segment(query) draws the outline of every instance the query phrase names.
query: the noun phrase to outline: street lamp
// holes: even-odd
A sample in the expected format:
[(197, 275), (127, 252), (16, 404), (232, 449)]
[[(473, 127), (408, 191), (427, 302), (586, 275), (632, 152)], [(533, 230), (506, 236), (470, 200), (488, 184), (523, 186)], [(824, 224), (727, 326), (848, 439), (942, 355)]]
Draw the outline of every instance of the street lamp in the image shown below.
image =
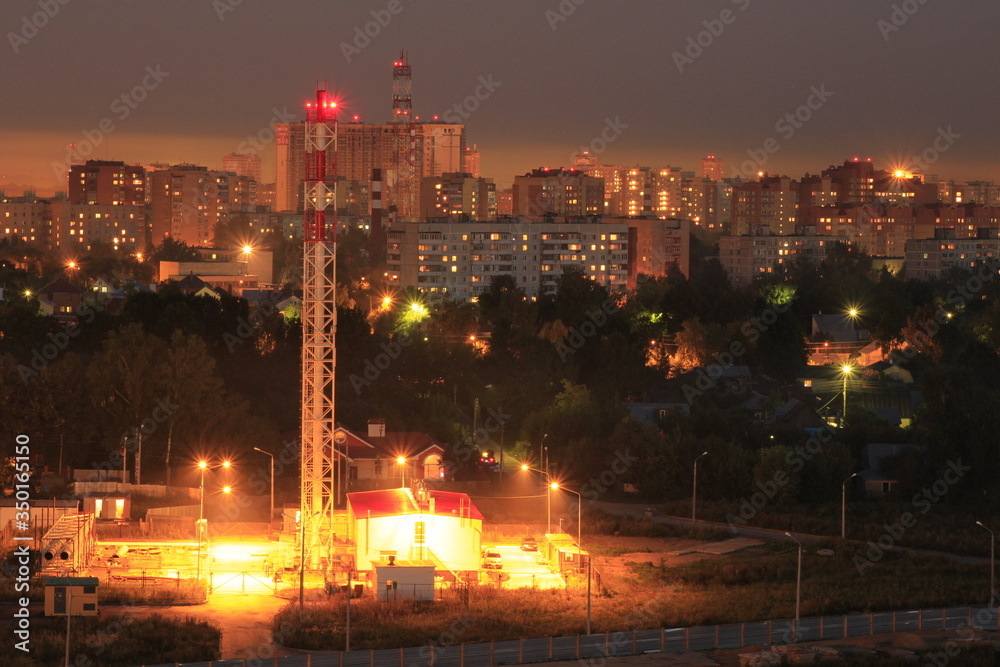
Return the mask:
[(994, 575), (995, 571), (994, 567), (995, 545), (995, 536), (994, 531), (988, 528), (980, 521), (976, 521), (976, 524), (991, 533), (991, 545), (990, 568), (990, 606), (994, 607), (994, 581), (995, 577)]
[(696, 518), (696, 500), (697, 478), (697, 469), (698, 461), (703, 457), (710, 453), (706, 451), (695, 459), (693, 467), (693, 477), (692, 500), (692, 518), (691, 516), (692, 525), (694, 525)]
[(540, 469), (531, 467), (526, 464), (522, 464), (520, 468), (524, 471), (533, 471), (544, 475), (546, 484), (546, 509), (547, 513), (546, 534), (549, 532), (551, 525), (551, 494), (550, 492), (552, 483), (548, 472)]
[(796, 590), (795, 617), (792, 634), (793, 642), (796, 636), (797, 627), (799, 623), (800, 613), (801, 570), (802, 560), (802, 543), (788, 532), (785, 532), (785, 535), (792, 539), (798, 546), (798, 562), (797, 567)]
[(253, 447), (254, 450), (270, 457), (270, 504), (268, 516), (268, 523), (270, 524), (273, 518), (274, 506), (274, 455), (257, 447)]
[(842, 539), (846, 538), (846, 484), (858, 474), (855, 472), (842, 483), (842, 528), (841, 535)]
[(849, 364), (843, 364), (841, 367), (841, 371), (843, 375), (843, 407), (841, 421), (841, 427), (843, 427), (846, 420), (847, 398), (848, 381), (854, 371), (854, 367)]
[(401, 479), (401, 487), (405, 489), (405, 467), (407, 460), (404, 456), (400, 456), (395, 460), (400, 467)]
[[(227, 460), (216, 466), (210, 466), (209, 462), (205, 460), (200, 460), (197, 464), (200, 472), (199, 499), (199, 518), (197, 526), (198, 549), (197, 566), (197, 578), (200, 582), (200, 577), (202, 554), (202, 546), (205, 530), (204, 507), (204, 494), (205, 472), (208, 469), (220, 467), (227, 469), (231, 469), (231, 462)], [(231, 487), (227, 486), (223, 489), (224, 494), (231, 492)]]
[(556, 482), (552, 482), (549, 487), (553, 490), (563, 490), (575, 494), (579, 499), (578, 506), (577, 529), (577, 544), (580, 549), (582, 549), (582, 533), (581, 529), (582, 525), (582, 495), (578, 492), (560, 485)]
[(539, 457), (539, 463), (540, 467), (544, 468), (547, 473), (548, 467), (546, 461), (545, 452), (548, 450), (545, 450), (544, 445), (545, 439), (549, 436), (546, 432), (540, 442)]

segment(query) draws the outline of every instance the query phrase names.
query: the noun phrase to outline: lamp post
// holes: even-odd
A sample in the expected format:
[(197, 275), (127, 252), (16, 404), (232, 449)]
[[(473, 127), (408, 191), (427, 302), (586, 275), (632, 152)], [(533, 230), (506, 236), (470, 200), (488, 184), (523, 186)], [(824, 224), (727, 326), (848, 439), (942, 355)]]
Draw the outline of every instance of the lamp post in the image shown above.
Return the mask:
[(988, 528), (980, 521), (976, 521), (976, 525), (981, 527), (990, 532), (991, 538), (990, 572), (990, 607), (994, 607), (994, 601), (995, 597), (994, 590), (995, 568), (994, 570), (995, 542), (995, 536), (994, 531)]
[(524, 471), (533, 471), (544, 475), (545, 479), (546, 501), (546, 510), (547, 514), (546, 529), (545, 528), (547, 534), (549, 532), (551, 525), (551, 493), (552, 483), (548, 472), (541, 469), (531, 467), (526, 464), (522, 464), (520, 468)]
[(693, 476), (692, 499), (692, 515), (691, 520), (693, 525), (696, 520), (696, 500), (697, 478), (697, 471), (698, 461), (703, 457), (710, 453), (706, 451), (695, 459), (693, 466)]
[[(578, 492), (560, 485), (553, 481), (550, 485), (551, 490), (563, 490), (575, 494), (579, 499), (578, 503), (577, 532), (577, 545), (582, 551), (582, 495)], [(582, 567), (578, 567), (578, 569), (582, 569)]]
[(858, 475), (855, 472), (842, 483), (842, 528), (841, 535), (842, 539), (846, 538), (846, 484), (852, 479)]
[(796, 590), (795, 617), (792, 634), (793, 642), (796, 638), (797, 627), (799, 623), (800, 613), (801, 570), (802, 560), (802, 550), (803, 546), (801, 542), (792, 536), (790, 532), (785, 532), (785, 535), (792, 539), (798, 546), (798, 560), (797, 567)]
[(547, 471), (548, 468), (546, 462), (544, 443), (548, 435), (546, 432), (540, 442), (539, 455), (539, 466), (543, 468)]
[(396, 460), (398, 465), (400, 466), (401, 480), (401, 487), (405, 487), (405, 467), (407, 460), (404, 456), (400, 456)]
[(270, 457), (270, 504), (268, 516), (268, 520), (269, 526), (273, 518), (274, 508), (274, 455), (257, 447), (253, 447), (254, 450)]
[(843, 407), (841, 421), (841, 428), (843, 428), (846, 420), (847, 398), (848, 381), (854, 370), (853, 366), (849, 364), (843, 364), (841, 367), (841, 371), (843, 375)]
[[(200, 473), (199, 498), (199, 518), (197, 526), (198, 549), (197, 564), (197, 576), (199, 582), (200, 580), (203, 537), (205, 533), (204, 502), (205, 471), (211, 468), (207, 460), (201, 460), (197, 463)], [(227, 469), (231, 468), (231, 462), (225, 459), (221, 464), (214, 467), (221, 467)], [(227, 493), (232, 489), (227, 486), (225, 492)]]

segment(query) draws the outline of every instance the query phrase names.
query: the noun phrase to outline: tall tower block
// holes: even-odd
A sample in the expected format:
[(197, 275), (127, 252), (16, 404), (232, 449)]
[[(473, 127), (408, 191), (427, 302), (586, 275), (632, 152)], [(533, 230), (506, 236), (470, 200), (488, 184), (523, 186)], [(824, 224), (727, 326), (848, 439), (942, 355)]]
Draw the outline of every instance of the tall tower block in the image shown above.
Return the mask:
[[(334, 505), (336, 501), (334, 453), (335, 408), (334, 403), (336, 307), (335, 297), (336, 215), (336, 121), (337, 103), (329, 98), (324, 87), (318, 87), (315, 102), (306, 103), (303, 256), (301, 466), (301, 517), (304, 540), (302, 547), (312, 569), (320, 567), (332, 550)], [(327, 209), (332, 205), (332, 211), (328, 216)]]

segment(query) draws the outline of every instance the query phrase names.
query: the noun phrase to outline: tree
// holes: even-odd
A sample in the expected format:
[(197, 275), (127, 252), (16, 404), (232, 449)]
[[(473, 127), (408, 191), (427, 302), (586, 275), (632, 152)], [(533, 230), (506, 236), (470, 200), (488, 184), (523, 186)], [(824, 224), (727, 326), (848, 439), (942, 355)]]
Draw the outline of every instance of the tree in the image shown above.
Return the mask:
[(222, 408), (224, 387), (221, 379), (215, 373), (215, 360), (209, 355), (207, 347), (201, 338), (175, 331), (171, 337), (162, 368), (163, 379), (169, 411), (166, 417), (167, 437), (165, 454), (166, 484), (171, 485), (171, 458), (174, 432), (181, 426), (181, 431), (192, 431), (199, 423), (204, 421), (204, 416)]
[(675, 340), (677, 347), (675, 354), (671, 356), (670, 361), (671, 370), (674, 375), (679, 375), (697, 368), (709, 365), (715, 361), (714, 355), (722, 353), (726, 346), (726, 331), (721, 325), (713, 324), (705, 324), (696, 317), (684, 322), (681, 331), (677, 333)]

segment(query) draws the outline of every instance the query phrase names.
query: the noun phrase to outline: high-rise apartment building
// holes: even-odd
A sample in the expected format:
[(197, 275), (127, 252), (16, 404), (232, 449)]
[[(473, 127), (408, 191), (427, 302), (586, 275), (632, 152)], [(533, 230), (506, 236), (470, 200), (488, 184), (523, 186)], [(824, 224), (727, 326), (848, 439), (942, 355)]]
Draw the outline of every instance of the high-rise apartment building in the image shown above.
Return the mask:
[(452, 173), (439, 176), (425, 177), (421, 184), (421, 220), (442, 219), (487, 221), (494, 220), (497, 215), (496, 185), (491, 179), (473, 177), (470, 173)]
[(473, 299), (487, 289), (495, 277), (509, 274), (530, 298), (554, 292), (559, 278), (567, 266), (577, 266), (588, 276), (610, 290), (626, 289), (628, 281), (628, 250), (629, 228), (625, 223), (501, 222), (486, 223), (446, 223), (424, 222), (396, 223), (387, 234), (387, 276), (389, 284), (401, 288), (415, 288), (424, 292), (448, 295), (459, 300)]
[(733, 235), (746, 235), (767, 234), (788, 235), (795, 234), (797, 230), (797, 212), (799, 201), (799, 189), (797, 184), (787, 177), (770, 177), (766, 175), (757, 180), (745, 182), (734, 187), (732, 201), (732, 218), (731, 229)]
[(192, 246), (209, 246), (213, 242), (216, 224), (228, 221), (231, 212), (245, 210), (252, 205), (250, 197), (252, 193), (248, 179), (225, 172), (211, 171), (204, 167), (189, 165), (178, 165), (152, 173), (151, 180), (152, 201), (150, 219), (152, 241), (155, 245), (168, 236)]
[(255, 154), (249, 153), (247, 154), (228, 154), (223, 157), (223, 171), (234, 173), (260, 184), (262, 175), (262, 158)]
[(513, 215), (528, 218), (555, 217), (580, 217), (602, 215), (604, 207), (604, 184), (602, 180), (585, 174), (577, 170), (539, 168), (528, 173), (514, 178), (512, 198), (513, 202)]
[(471, 175), (476, 178), (480, 177), (481, 173), (481, 155), (477, 145), (465, 149), (463, 165), (463, 171)]
[[(356, 122), (337, 123), (337, 141), (336, 172), (339, 179), (370, 183), (372, 169), (382, 169), (384, 188), (384, 206), (392, 207), (397, 171), (395, 162), (394, 145), (398, 132), (398, 126), (390, 124), (379, 125)], [(465, 149), (465, 126), (438, 122), (415, 123), (417, 163), (414, 188), (419, 189), (420, 181), (425, 177), (464, 171)], [(275, 188), (277, 211), (302, 211), (304, 171), (305, 129), (303, 122), (275, 124), (276, 140), (277, 176)], [(416, 210), (407, 214), (412, 217), (418, 214), (420, 206), (418, 201)]]
[(84, 164), (70, 166), (68, 182), (69, 201), (74, 204), (126, 205), (145, 204), (146, 174), (142, 166), (130, 165), (117, 161), (89, 160)]
[(751, 284), (756, 278), (768, 276), (781, 271), (794, 261), (823, 262), (827, 252), (839, 242), (846, 243), (846, 237), (824, 236), (786, 236), (758, 235), (756, 236), (730, 236), (722, 237), (719, 242), (719, 260), (727, 272), (730, 282), (735, 286), (743, 286)]
[(57, 200), (50, 203), (50, 220), (49, 243), (51, 248), (65, 252), (86, 252), (98, 244), (117, 250), (126, 248), (136, 251), (144, 251), (149, 240), (145, 204), (75, 204), (67, 200)]
[(723, 163), (721, 159), (713, 155), (709, 155), (701, 160), (701, 177), (717, 182), (724, 181)]
[(45, 244), (49, 243), (48, 234), (50, 215), (50, 207), (48, 201), (36, 197), (33, 192), (25, 192), (19, 197), (7, 197), (0, 191), (0, 238), (18, 239), (25, 242), (36, 244)]

